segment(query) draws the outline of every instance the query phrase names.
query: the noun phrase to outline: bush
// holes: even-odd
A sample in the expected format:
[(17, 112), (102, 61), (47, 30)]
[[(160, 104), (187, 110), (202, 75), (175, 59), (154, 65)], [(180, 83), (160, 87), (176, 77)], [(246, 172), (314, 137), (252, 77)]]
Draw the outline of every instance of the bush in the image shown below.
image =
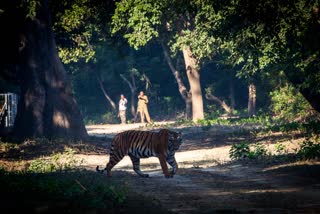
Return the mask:
[(320, 157), (320, 138), (319, 136), (315, 136), (303, 141), (297, 154), (300, 159), (304, 160), (319, 159)]
[(283, 87), (276, 90), (270, 93), (272, 105), (271, 103), (271, 109), (274, 114), (278, 119), (286, 121), (290, 121), (298, 119), (303, 120), (305, 120), (315, 113), (310, 105), (300, 93), (292, 86), (287, 84)]
[(260, 144), (262, 143), (258, 143), (253, 146), (253, 151), (251, 152), (252, 154), (251, 153), (252, 158), (257, 158), (264, 157), (268, 155), (268, 151), (265, 146), (266, 145)]
[(232, 146), (229, 152), (229, 155), (232, 160), (254, 159), (256, 159), (261, 158), (267, 156), (268, 152), (266, 148), (263, 144), (258, 143), (253, 145), (251, 149), (248, 142), (243, 142), (241, 143), (232, 145)]
[(237, 144), (232, 145), (232, 146), (229, 152), (229, 155), (232, 160), (236, 160), (248, 158), (250, 155), (250, 148), (248, 142), (245, 142)]
[(278, 143), (276, 144), (275, 145), (275, 149), (277, 154), (281, 154), (280, 155), (285, 153), (286, 151), (286, 146), (284, 144)]
[(75, 151), (69, 148), (68, 148), (62, 153), (58, 153), (51, 156), (47, 158), (43, 158), (32, 161), (28, 169), (29, 172), (39, 173), (43, 173), (59, 171), (67, 170), (79, 167), (83, 162), (83, 160), (80, 160), (75, 157)]

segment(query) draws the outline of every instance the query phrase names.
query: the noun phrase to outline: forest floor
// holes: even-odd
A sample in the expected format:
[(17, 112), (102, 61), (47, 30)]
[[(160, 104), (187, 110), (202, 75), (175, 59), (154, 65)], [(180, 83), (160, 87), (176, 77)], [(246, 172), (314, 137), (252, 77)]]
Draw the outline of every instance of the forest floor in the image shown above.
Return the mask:
[[(108, 179), (121, 180), (126, 183), (131, 191), (137, 194), (151, 199), (154, 206), (173, 213), (320, 213), (320, 162), (301, 161), (291, 160), (287, 157), (276, 157), (252, 161), (231, 161), (229, 157), (229, 151), (232, 144), (252, 139), (251, 135), (234, 134), (237, 127), (216, 126), (206, 129), (199, 127), (188, 127), (172, 128), (182, 132), (184, 141), (176, 155), (176, 159), (179, 165), (179, 171), (175, 177), (170, 179), (164, 178), (158, 160), (154, 158), (142, 159), (141, 164), (141, 170), (149, 174), (150, 178), (141, 178), (133, 172), (129, 157), (124, 158), (113, 170), (113, 177)], [(262, 136), (255, 136), (254, 142), (262, 142), (272, 154), (276, 153), (275, 144), (280, 141), (286, 148), (286, 154), (290, 154), (296, 150), (303, 139), (297, 134), (292, 133), (288, 135), (281, 133), (274, 133)], [(131, 129), (146, 129), (140, 124), (130, 124), (126, 125), (115, 125), (87, 126), (90, 135), (103, 136), (111, 138), (120, 131)], [(107, 151), (103, 154), (81, 155), (85, 160), (87, 167), (93, 169), (98, 165), (104, 167), (108, 160)], [(104, 145), (108, 148), (110, 142)]]
[[(91, 138), (89, 142), (85, 142), (67, 145), (77, 151), (76, 158), (83, 160), (82, 167), (88, 170), (94, 170), (98, 164), (102, 169), (108, 161), (109, 148), (114, 135), (125, 130), (137, 129), (142, 130), (159, 129), (160, 125), (169, 127), (173, 130), (181, 131), (183, 136), (183, 144), (176, 153), (176, 159), (179, 166), (178, 173), (172, 178), (168, 179), (164, 178), (157, 158), (141, 159), (141, 170), (149, 174), (150, 178), (142, 178), (133, 172), (130, 159), (126, 157), (114, 167), (112, 178), (108, 177), (104, 174), (96, 174), (110, 181), (120, 182), (129, 190), (126, 205), (118, 213), (176, 213), (180, 214), (199, 213), (320, 213), (320, 161), (299, 161), (290, 154), (295, 153), (299, 147), (299, 143), (304, 140), (303, 136), (297, 132), (284, 133), (278, 132), (258, 134), (254, 130), (255, 125), (217, 125), (209, 127), (192, 126), (194, 127), (183, 126), (173, 127), (171, 122), (159, 122), (150, 127), (138, 123), (122, 125), (115, 124), (107, 125), (92, 125), (86, 127)], [(37, 158), (64, 151), (66, 144), (62, 143), (50, 144), (27, 142), (17, 148), (12, 148), (8, 150), (0, 149), (0, 164), (10, 170), (18, 170), (24, 164), (26, 168), (29, 162)], [(270, 153), (270, 157), (253, 160), (241, 161), (232, 161), (229, 156), (231, 145), (245, 141), (252, 143), (263, 143)], [(284, 154), (278, 154), (276, 147), (277, 142), (285, 146)], [(16, 159), (20, 160), (18, 167), (13, 164)]]

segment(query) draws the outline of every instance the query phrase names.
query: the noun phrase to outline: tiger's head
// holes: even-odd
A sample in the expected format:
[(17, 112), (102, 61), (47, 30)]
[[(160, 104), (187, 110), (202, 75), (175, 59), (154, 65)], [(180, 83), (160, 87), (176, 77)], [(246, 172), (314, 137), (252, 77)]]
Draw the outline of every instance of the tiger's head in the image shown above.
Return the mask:
[(179, 133), (171, 131), (170, 130), (168, 138), (169, 144), (173, 149), (174, 151), (178, 150), (180, 146), (182, 143), (182, 136), (181, 132), (177, 132)]

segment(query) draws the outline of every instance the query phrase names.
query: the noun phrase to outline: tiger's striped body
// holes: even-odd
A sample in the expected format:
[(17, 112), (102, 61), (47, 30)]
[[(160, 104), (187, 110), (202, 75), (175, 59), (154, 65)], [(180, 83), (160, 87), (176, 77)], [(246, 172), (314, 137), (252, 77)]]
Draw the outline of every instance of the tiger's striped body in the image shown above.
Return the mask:
[[(182, 142), (181, 133), (177, 133), (166, 129), (163, 129), (158, 132), (144, 131), (136, 131), (132, 130), (123, 132), (116, 135), (113, 139), (111, 146), (109, 163), (107, 164), (106, 168), (108, 176), (111, 176), (111, 170), (118, 162), (122, 160), (125, 155), (129, 155), (133, 164), (133, 168), (135, 172), (139, 175), (143, 177), (148, 177), (148, 174), (145, 174), (140, 171), (140, 158), (154, 157), (158, 157), (165, 177), (173, 177), (177, 170), (178, 166), (174, 157), (175, 153), (179, 148)], [(172, 171), (169, 173), (167, 163), (172, 167)], [(97, 171), (102, 172), (104, 171), (99, 169), (99, 167), (97, 166)]]

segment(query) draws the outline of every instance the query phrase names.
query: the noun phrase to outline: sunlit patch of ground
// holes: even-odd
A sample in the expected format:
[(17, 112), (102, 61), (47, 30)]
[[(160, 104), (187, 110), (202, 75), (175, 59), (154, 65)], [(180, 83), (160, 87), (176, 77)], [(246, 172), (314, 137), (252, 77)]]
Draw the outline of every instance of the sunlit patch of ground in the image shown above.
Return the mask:
[[(111, 180), (124, 180), (128, 185), (132, 194), (142, 195), (169, 211), (180, 214), (199, 213), (320, 213), (320, 162), (300, 161), (300, 162), (283, 159), (277, 159), (269, 158), (265, 160), (239, 162), (230, 160), (229, 151), (233, 144), (243, 142), (255, 143), (259, 142), (263, 143), (271, 154), (277, 154), (275, 144), (280, 143), (284, 145), (286, 154), (295, 153), (303, 137), (296, 136), (280, 133), (271, 133), (259, 136), (252, 142), (253, 137), (249, 134), (233, 134), (240, 128), (234, 127), (217, 126), (206, 129), (199, 127), (178, 127), (172, 128), (183, 132), (183, 144), (176, 154), (176, 159), (179, 165), (179, 171), (172, 179), (164, 178), (158, 159), (154, 157), (141, 160), (141, 170), (149, 174), (150, 178), (140, 178), (133, 170), (130, 158), (126, 157), (116, 165), (112, 171), (113, 175), (110, 179), (106, 174), (96, 174)], [(98, 164), (103, 169), (109, 160), (108, 154), (112, 137), (119, 132), (132, 129), (147, 130), (146, 124), (133, 124), (119, 125), (121, 124), (87, 126), (88, 133), (92, 136), (98, 136), (103, 138), (94, 138), (87, 142), (68, 144), (68, 146), (78, 151), (75, 156), (78, 160), (83, 160), (82, 167), (93, 171)], [(13, 170), (26, 168), (31, 161), (40, 156), (31, 156), (26, 154), (37, 153), (44, 154), (44, 156), (52, 154), (42, 151), (46, 147), (37, 144), (2, 152), (3, 154), (0, 164)], [(64, 144), (50, 145), (46, 148), (50, 150), (58, 145), (63, 149)], [(20, 157), (19, 161), (11, 160), (16, 157)], [(159, 129), (159, 125), (152, 128)], [(12, 151), (10, 155), (4, 153)]]
[[(174, 213), (289, 213), (320, 213), (320, 175), (318, 171), (320, 167), (314, 163), (310, 163), (309, 174), (305, 171), (303, 163), (298, 169), (293, 163), (278, 163), (271, 159), (255, 163), (237, 162), (230, 161), (229, 151), (232, 144), (247, 141), (246, 136), (230, 135), (236, 128), (220, 127), (224, 130), (219, 131), (219, 127), (214, 127), (204, 131), (201, 127), (181, 128), (184, 138), (184, 143), (176, 154), (176, 159), (179, 165), (178, 175), (171, 179), (166, 179), (163, 175), (158, 158), (141, 159), (141, 170), (149, 174), (151, 178), (141, 178), (133, 172), (131, 160), (127, 156), (113, 168), (113, 177), (105, 179), (126, 179), (134, 191), (147, 197)], [(263, 143), (272, 155), (277, 154), (276, 147), (277, 142), (283, 144), (285, 148), (283, 152), (287, 154), (296, 152), (303, 138), (286, 136), (281, 132), (274, 135), (258, 136), (257, 141)], [(97, 164), (103, 168), (108, 161), (108, 151), (105, 155), (79, 156), (81, 158), (87, 158), (86, 167), (94, 169)], [(96, 132), (110, 136), (116, 132), (112, 128), (103, 130), (103, 126), (98, 130), (92, 129), (91, 133)], [(137, 125), (122, 127), (121, 131), (132, 128), (142, 128)], [(288, 169), (288, 165), (293, 167)]]

